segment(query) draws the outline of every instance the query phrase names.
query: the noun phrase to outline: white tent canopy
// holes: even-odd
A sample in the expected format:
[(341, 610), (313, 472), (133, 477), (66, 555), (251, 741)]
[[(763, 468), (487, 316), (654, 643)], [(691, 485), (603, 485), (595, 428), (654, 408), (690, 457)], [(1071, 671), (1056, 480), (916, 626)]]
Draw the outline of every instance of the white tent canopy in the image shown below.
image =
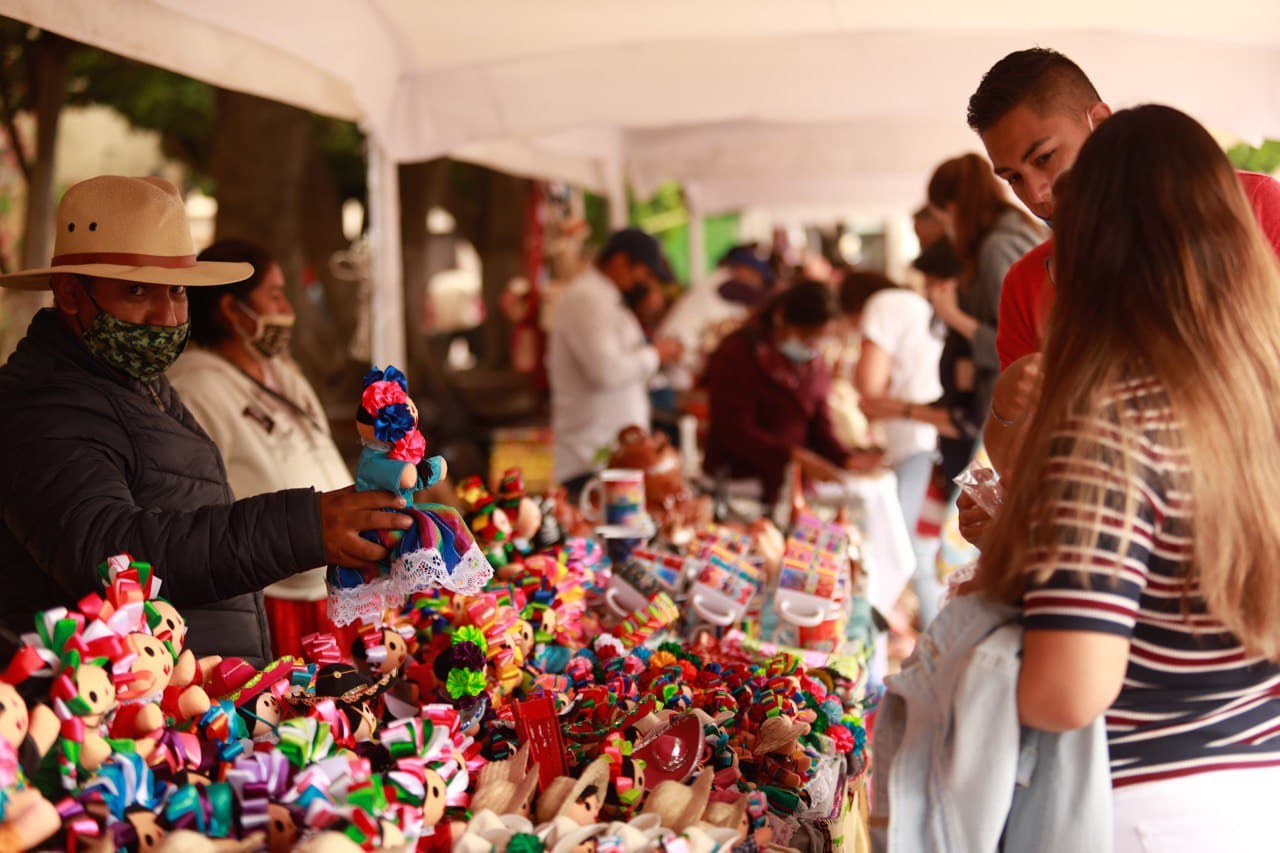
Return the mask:
[[(892, 5), (840, 0), (466, 0), (0, 0), (0, 13), (203, 80), (361, 122), (373, 139), (374, 220), (395, 221), (394, 164), (449, 154), (526, 175), (566, 179), (617, 198), (625, 175), (642, 192), (664, 179), (680, 179), (705, 213), (745, 205), (837, 205), (866, 212), (901, 210), (919, 201), (928, 169), (946, 157), (978, 146), (964, 123), (964, 104), (983, 73), (1000, 55), (1035, 43), (1058, 48), (1079, 61), (1114, 107), (1155, 100), (1177, 105), (1219, 131), (1250, 138), (1280, 134), (1280, 19), (1273, 0), (1222, 0), (1216, 4), (1086, 0), (1053, 8), (1005, 0), (920, 0)], [(401, 354), (394, 226), (379, 240), (378, 358)]]

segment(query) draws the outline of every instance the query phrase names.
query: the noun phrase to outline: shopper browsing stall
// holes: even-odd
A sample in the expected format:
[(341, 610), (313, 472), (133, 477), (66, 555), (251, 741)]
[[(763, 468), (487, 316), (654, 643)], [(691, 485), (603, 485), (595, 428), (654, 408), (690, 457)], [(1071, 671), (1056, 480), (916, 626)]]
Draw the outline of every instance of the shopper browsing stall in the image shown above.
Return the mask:
[[(940, 396), (939, 365), (943, 339), (933, 329), (933, 312), (928, 302), (916, 292), (900, 286), (880, 274), (853, 271), (842, 282), (842, 303), (846, 311), (857, 307), (861, 332), (861, 352), (855, 374), (863, 412), (882, 427), (885, 438), (887, 464), (895, 470), (900, 506), (917, 555), (913, 583), (919, 599), (921, 623), (927, 625), (936, 613), (942, 592), (934, 571), (932, 540), (919, 537), (916, 528), (933, 468), (939, 429), (922, 417)], [(858, 296), (869, 294), (859, 307)]]
[(804, 281), (779, 294), (755, 320), (725, 340), (709, 361), (706, 378), (710, 405), (710, 431), (705, 466), (708, 474), (758, 482), (765, 502), (775, 501), (789, 463), (798, 462), (808, 478), (826, 481), (839, 479), (845, 470), (862, 470), (878, 464), (879, 455), (848, 449), (835, 438), (827, 405), (830, 374), (821, 352), (833, 331), (839, 313), (830, 287), (820, 282)]
[[(240, 283), (194, 289), (188, 293), (193, 343), (166, 374), (185, 405), (219, 448), (234, 497), (240, 498), (292, 488), (313, 487), (323, 492), (352, 485), (352, 476), (331, 437), (328, 419), (315, 393), (288, 352), (295, 317), (281, 268), (264, 248), (243, 240), (223, 240), (202, 251), (198, 260), (252, 264), (254, 274)], [(303, 635), (333, 629), (326, 617), (324, 566), (275, 582), (263, 592), (274, 656), (301, 655)]]
[(1280, 677), (1280, 584), (1275, 576), (1280, 543), (1274, 484), (1280, 476), (1280, 452), (1275, 439), (1280, 361), (1280, 269), (1234, 172), (1212, 136), (1190, 118), (1167, 107), (1149, 106), (1116, 113), (1088, 139), (1065, 182), (1055, 215), (1055, 306), (1048, 319), (1043, 360), (1047, 388), (1014, 463), (1003, 508), (987, 541), (976, 585), (1009, 602), (1022, 602), (1026, 628), (1016, 702), (1024, 725), (1054, 731), (1076, 728), (1107, 714), (1118, 851), (1149, 849), (1143, 839), (1177, 837), (1180, 849), (1265, 850), (1274, 837), (1269, 794), (1280, 781), (1280, 751), (1271, 735), (1280, 725), (1280, 704), (1273, 690)]
[(70, 187), (59, 204), (53, 265), (0, 278), (3, 286), (53, 290), (55, 307), (38, 313), (15, 353), (0, 371), (0, 470), (6, 472), (0, 498), (0, 579), (6, 590), (0, 620), (14, 631), (28, 630), (36, 610), (74, 603), (99, 585), (94, 567), (107, 555), (126, 551), (147, 556), (161, 566), (167, 591), (189, 620), (191, 646), (198, 654), (237, 655), (259, 664), (270, 658), (260, 589), (324, 562), (363, 566), (385, 555), (385, 550), (359, 537), (362, 530), (404, 528), (407, 517), (377, 510), (399, 504), (395, 495), (300, 488), (233, 501), (219, 453), (162, 374), (181, 354), (189, 334), (187, 289), (242, 281), (254, 272), (248, 264), (197, 262), (182, 199), (173, 185), (158, 179), (103, 176)]
[[(968, 124), (981, 138), (996, 173), (1035, 214), (1051, 224), (1055, 217), (1054, 181), (1071, 167), (1083, 143), (1112, 113), (1082, 69), (1068, 57), (1043, 47), (1011, 53), (995, 64), (984, 77), (968, 103)], [(1037, 358), (1055, 292), (1049, 270), (1055, 247), (1052, 239), (1037, 246), (1009, 268), (1001, 295), (996, 343), (1001, 371), (1013, 371), (997, 387), (985, 432), (985, 443), (997, 469), (1015, 452), (1019, 424), (1024, 423), (1039, 380)], [(1236, 173), (1264, 236), (1280, 253), (1280, 182), (1262, 174), (1240, 171)]]
[(677, 341), (661, 337), (649, 346), (639, 322), (628, 306), (639, 305), (671, 275), (656, 239), (638, 229), (625, 229), (612, 235), (589, 266), (559, 299), (551, 329), (548, 365), (551, 393), (555, 478), (573, 489), (580, 489), (596, 468), (595, 458), (625, 427), (634, 426), (648, 427), (650, 419), (648, 384), (661, 365), (678, 360), (683, 350)]

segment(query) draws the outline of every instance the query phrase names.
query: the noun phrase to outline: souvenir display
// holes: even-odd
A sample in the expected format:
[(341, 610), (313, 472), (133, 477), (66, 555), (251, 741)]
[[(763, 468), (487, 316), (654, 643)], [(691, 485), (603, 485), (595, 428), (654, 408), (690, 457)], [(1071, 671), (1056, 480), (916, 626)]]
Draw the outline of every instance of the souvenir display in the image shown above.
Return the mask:
[[(775, 598), (794, 610), (815, 600), (843, 604), (849, 597), (847, 544), (838, 525), (799, 515), (785, 543), (776, 528), (699, 527), (679, 551), (668, 542), (635, 548), (616, 564), (598, 539), (544, 534), (557, 512), (523, 491), (518, 471), (509, 471), (491, 491), (477, 479), (459, 486), (474, 542), (460, 516), (412, 503), (415, 530), (387, 543), (393, 555), (375, 576), (332, 569), (338, 612), (361, 625), (347, 645), (324, 633), (303, 637), (304, 658), (284, 657), (258, 669), (242, 659), (197, 659), (185, 646), (185, 622), (162, 593), (151, 565), (122, 554), (101, 566), (102, 592), (38, 615), (20, 651), (0, 678), (0, 849), (171, 850), (412, 849), (422, 851), (745, 851), (804, 844), (836, 819), (850, 821), (849, 850), (862, 835), (856, 808), (867, 768), (858, 665), (810, 633), (763, 637), (745, 621)], [(416, 418), (397, 370), (371, 374), (361, 408), (367, 441), (361, 481), (368, 489), (393, 487), (409, 498), (419, 486), (420, 438), (411, 438)], [(435, 548), (428, 582), (418, 583), (403, 561)], [(640, 494), (620, 488), (604, 497), (633, 513)]]

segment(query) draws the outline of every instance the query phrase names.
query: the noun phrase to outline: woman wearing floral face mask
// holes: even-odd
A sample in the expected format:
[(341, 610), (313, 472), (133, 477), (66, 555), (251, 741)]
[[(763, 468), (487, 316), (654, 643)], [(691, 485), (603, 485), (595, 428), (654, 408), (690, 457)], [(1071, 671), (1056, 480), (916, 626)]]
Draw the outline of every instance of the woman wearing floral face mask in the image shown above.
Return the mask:
[[(307, 485), (325, 491), (352, 485), (352, 476), (330, 436), (329, 424), (315, 393), (287, 352), (294, 320), (281, 268), (262, 247), (241, 240), (223, 240), (201, 252), (199, 259), (251, 263), (254, 275), (236, 284), (205, 288), (189, 298), (192, 345), (167, 373), (187, 407), (220, 449), (233, 493), (239, 498)], [(311, 632), (332, 630), (325, 613), (324, 568), (316, 568), (274, 584), (265, 590), (265, 606), (275, 655), (302, 655), (300, 638)]]
[(836, 480), (844, 469), (863, 470), (878, 464), (880, 455), (848, 449), (835, 437), (827, 402), (831, 376), (822, 352), (839, 316), (832, 289), (820, 282), (804, 281), (778, 295), (750, 324), (726, 338), (709, 361), (706, 377), (710, 403), (710, 432), (705, 465), (708, 475), (759, 481), (765, 502), (775, 501), (789, 462), (798, 462), (807, 477), (816, 480)]

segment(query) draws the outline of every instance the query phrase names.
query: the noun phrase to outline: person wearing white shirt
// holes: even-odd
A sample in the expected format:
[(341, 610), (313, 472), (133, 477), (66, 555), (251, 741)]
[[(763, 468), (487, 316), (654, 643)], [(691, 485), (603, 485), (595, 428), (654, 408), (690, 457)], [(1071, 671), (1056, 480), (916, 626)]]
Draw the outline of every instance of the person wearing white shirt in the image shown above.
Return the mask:
[(913, 419), (912, 407), (927, 407), (942, 396), (939, 368), (944, 339), (934, 331), (933, 308), (924, 297), (877, 274), (856, 271), (848, 275), (841, 287), (847, 312), (853, 301), (852, 290), (871, 291), (860, 312), (862, 347), (855, 375), (858, 392), (868, 403), (887, 398), (902, 402), (902, 410), (879, 421), (884, 433), (886, 460), (897, 476), (900, 503), (918, 559), (913, 584), (920, 602), (921, 625), (927, 625), (937, 613), (942, 591), (934, 570), (933, 541), (920, 538), (916, 528), (934, 465), (938, 436), (937, 426)]
[[(204, 250), (199, 259), (246, 262), (254, 266), (254, 276), (237, 284), (205, 288), (189, 299), (193, 343), (166, 374), (188, 409), (217, 446), (225, 464), (229, 484), (237, 499), (285, 489), (312, 486), (321, 492), (345, 488), (353, 483), (352, 475), (332, 439), (327, 417), (312, 387), (287, 353), (294, 319), (281, 269), (264, 249), (246, 241), (224, 240)], [(317, 567), (273, 584), (263, 592), (274, 655), (302, 654), (301, 637), (309, 633), (334, 630), (326, 618), (325, 567)], [(264, 535), (287, 535), (287, 531), (264, 531)]]
[(590, 266), (562, 294), (553, 319), (549, 343), (548, 372), (550, 382), (555, 479), (567, 486), (571, 494), (580, 489), (596, 468), (597, 455), (614, 442), (621, 429), (634, 425), (650, 429), (649, 381), (662, 365), (676, 361), (684, 350), (676, 339), (660, 338), (650, 345), (631, 307), (642, 303), (651, 290), (672, 277), (655, 238), (638, 229), (630, 228), (613, 233)]
[(767, 301), (776, 278), (773, 268), (757, 255), (749, 245), (735, 247), (727, 252), (715, 270), (694, 282), (675, 302), (658, 328), (658, 334), (679, 339), (685, 350), (680, 362), (668, 372), (674, 373), (672, 383), (680, 390), (687, 390), (693, 386), (704, 370), (707, 357), (715, 350), (721, 340), (745, 322), (752, 312)]

